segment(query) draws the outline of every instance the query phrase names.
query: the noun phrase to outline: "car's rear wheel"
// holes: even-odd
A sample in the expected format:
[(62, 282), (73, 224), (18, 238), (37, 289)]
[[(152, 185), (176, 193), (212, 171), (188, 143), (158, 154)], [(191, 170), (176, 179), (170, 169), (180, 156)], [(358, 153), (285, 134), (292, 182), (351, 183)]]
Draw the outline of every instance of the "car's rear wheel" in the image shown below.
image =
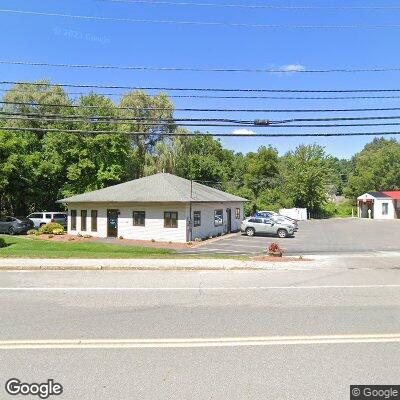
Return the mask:
[(15, 233), (16, 233), (14, 228), (11, 226), (8, 230), (9, 235), (15, 235)]
[(246, 231), (246, 235), (249, 236), (254, 236), (255, 234), (255, 229), (253, 228), (247, 228)]
[(279, 229), (277, 233), (278, 237), (281, 238), (286, 238), (288, 236), (288, 232), (284, 229)]

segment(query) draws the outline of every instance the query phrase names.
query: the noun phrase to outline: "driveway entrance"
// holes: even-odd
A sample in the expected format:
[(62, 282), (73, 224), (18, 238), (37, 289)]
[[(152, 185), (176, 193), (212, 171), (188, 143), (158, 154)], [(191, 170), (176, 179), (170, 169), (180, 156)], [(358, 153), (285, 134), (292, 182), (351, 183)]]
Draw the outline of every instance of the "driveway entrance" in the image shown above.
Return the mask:
[(293, 238), (282, 239), (271, 236), (259, 236), (249, 237), (238, 234), (202, 246), (196, 249), (183, 250), (184, 253), (207, 254), (206, 253), (248, 255), (262, 253), (272, 241), (278, 243), (284, 250), (286, 255), (325, 254), (353, 253), (381, 251), (400, 251), (400, 220), (379, 220), (357, 219), (343, 219), (315, 220), (303, 221), (299, 223), (299, 230)]

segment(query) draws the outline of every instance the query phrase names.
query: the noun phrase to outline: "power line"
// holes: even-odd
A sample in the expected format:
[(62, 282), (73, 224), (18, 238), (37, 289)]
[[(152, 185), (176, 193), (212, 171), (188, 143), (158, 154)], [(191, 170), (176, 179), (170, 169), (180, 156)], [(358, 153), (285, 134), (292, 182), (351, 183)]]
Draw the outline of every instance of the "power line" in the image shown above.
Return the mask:
[[(294, 118), (282, 120), (247, 120), (239, 119), (217, 118), (161, 118), (139, 117), (119, 117), (111, 115), (78, 115), (80, 114), (67, 115), (40, 113), (8, 112), (0, 110), (0, 120), (3, 115), (7, 116), (28, 117), (27, 120), (41, 118), (51, 121), (59, 120), (61, 118), (67, 122), (89, 122), (106, 124), (110, 121), (123, 121), (122, 124), (127, 124), (130, 122), (164, 122), (168, 123), (183, 122), (229, 122), (239, 124), (249, 124), (257, 126), (261, 126), (270, 125), (274, 126), (297, 122), (327, 122), (350, 121), (379, 120), (393, 120), (400, 119), (400, 115), (390, 116), (369, 116), (351, 117), (307, 118)], [(261, 121), (265, 121), (264, 125)]]
[[(378, 123), (368, 123), (346, 124), (291, 124), (287, 125), (277, 124), (257, 125), (255, 121), (251, 123), (179, 123), (178, 126), (185, 127), (240, 127), (263, 128), (309, 128), (329, 128), (344, 127), (391, 126), (400, 126), (400, 122)], [(74, 119), (52, 118), (47, 118), (39, 117), (29, 118), (18, 116), (2, 116), (0, 119), (6, 120), (10, 120), (33, 121), (38, 120), (41, 122), (53, 122), (57, 123), (62, 122), (87, 124), (110, 125), (127, 125), (127, 122), (108, 120), (102, 121), (86, 120)], [(174, 121), (169, 122), (163, 121), (156, 122), (142, 121), (143, 122), (136, 121), (137, 124), (143, 126), (163, 127), (167, 127), (174, 123)]]
[[(202, 99), (219, 99), (223, 100), (230, 99), (261, 100), (261, 99), (278, 100), (345, 100), (388, 99), (400, 99), (400, 95), (382, 96), (332, 96), (312, 97), (278, 96), (236, 96), (238, 95), (230, 96), (202, 95), (174, 95), (168, 94), (168, 98), (179, 98)], [(123, 96), (127, 92), (115, 92), (113, 93), (95, 92), (96, 95), (103, 96)], [(66, 92), (66, 94), (71, 95), (76, 95), (85, 96), (89, 94), (88, 92)], [(13, 89), (13, 93), (23, 93), (27, 94), (31, 93), (30, 91), (18, 90)], [(8, 89), (0, 88), (0, 91), (5, 92), (11, 91)]]
[(198, 72), (249, 73), (347, 73), (370, 72), (396, 72), (400, 71), (400, 67), (386, 67), (364, 68), (342, 68), (320, 69), (308, 69), (301, 67), (268, 68), (209, 68), (187, 67), (159, 67), (137, 66), (102, 65), (80, 64), (52, 63), (21, 61), (0, 60), (0, 64), (13, 65), (43, 67), (73, 68), (94, 69), (105, 69), (128, 70), (176, 72)]
[[(333, 112), (357, 112), (380, 111), (400, 111), (400, 107), (378, 108), (367, 108), (323, 109), (253, 109), (236, 108), (232, 109), (226, 108), (177, 108), (173, 109), (152, 107), (144, 108), (127, 107), (115, 106), (115, 109), (121, 110), (140, 111), (163, 111), (194, 112), (237, 112), (262, 113), (260, 112), (269, 113), (300, 113)], [(20, 105), (32, 107), (36, 106), (51, 107), (70, 108), (93, 109), (98, 109), (103, 107), (101, 106), (94, 106), (70, 104), (41, 103), (4, 101), (0, 101), (0, 104), (13, 105)]]
[[(400, 131), (395, 131), (391, 132), (361, 132), (339, 133), (256, 133), (252, 134), (240, 133), (233, 134), (233, 133), (224, 134), (199, 132), (197, 133), (184, 135), (179, 133), (156, 133), (162, 137), (173, 137), (177, 136), (184, 138), (201, 136), (220, 137), (245, 137), (249, 138), (258, 137), (331, 137), (371, 136), (375, 136), (400, 135)], [(124, 134), (132, 136), (146, 136), (152, 134), (148, 132), (121, 132), (104, 130), (106, 131), (67, 130), (48, 128), (50, 129), (40, 128), (28, 128), (6, 127), (1, 127), (0, 130), (19, 131), (38, 132), (49, 133), (47, 132), (62, 133), (81, 134), (85, 135), (112, 134)]]
[(23, 113), (19, 112), (15, 113), (10, 112), (0, 111), (0, 115), (29, 117), (46, 118), (52, 119), (53, 118), (57, 119), (62, 118), (66, 120), (74, 119), (87, 120), (90, 122), (93, 121), (98, 123), (102, 120), (106, 121), (101, 123), (106, 123), (109, 121), (122, 121), (126, 124), (130, 122), (151, 121), (160, 121), (169, 123), (180, 122), (221, 122), (244, 123), (254, 123), (254, 121), (248, 120), (247, 121), (243, 120), (232, 119), (222, 118), (159, 118), (137, 117), (126, 117), (106, 116), (98, 115), (100, 116), (86, 115), (62, 115), (58, 114), (36, 113)]
[(189, 6), (202, 7), (238, 8), (243, 9), (253, 9), (260, 10), (258, 9), (279, 10), (388, 10), (392, 11), (396, 10), (400, 10), (400, 7), (396, 6), (280, 6), (268, 4), (241, 4), (201, 3), (167, 1), (150, 0), (96, 0), (103, 2), (119, 3), (136, 4), (157, 5)]
[[(138, 86), (112, 85), (88, 84), (55, 83), (45, 82), (13, 81), (0, 81), (0, 84), (5, 84), (16, 85), (20, 84), (24, 85), (41, 86), (49, 86), (53, 87), (58, 86), (62, 87), (85, 88), (133, 90), (147, 90), (170, 91), (179, 91), (220, 92), (250, 92), (273, 93), (364, 93), (387, 92), (400, 92), (400, 89), (330, 89), (325, 90), (313, 89), (276, 89), (242, 88), (211, 88), (197, 87), (193, 88), (171, 87)], [(7, 61), (3, 61), (5, 64)]]
[(107, 22), (119, 22), (137, 24), (157, 24), (203, 26), (216, 26), (238, 28), (251, 28), (284, 29), (396, 29), (400, 28), (400, 24), (370, 25), (357, 24), (345, 25), (298, 25), (276, 24), (259, 24), (218, 22), (196, 21), (170, 20), (139, 19), (108, 17), (84, 15), (77, 15), (57, 13), (38, 12), (32, 11), (26, 11), (10, 9), (0, 9), (0, 13), (7, 13), (24, 15), (45, 16), (66, 18), (73, 19), (93, 20)]

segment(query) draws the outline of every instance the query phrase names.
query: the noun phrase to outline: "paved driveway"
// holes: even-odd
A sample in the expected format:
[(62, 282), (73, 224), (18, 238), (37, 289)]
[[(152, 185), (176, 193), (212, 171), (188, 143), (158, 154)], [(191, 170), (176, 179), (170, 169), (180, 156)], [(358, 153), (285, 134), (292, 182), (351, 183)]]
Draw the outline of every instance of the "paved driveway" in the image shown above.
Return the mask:
[(270, 243), (277, 242), (282, 246), (286, 254), (300, 255), (305, 254), (319, 254), (352, 253), (380, 251), (400, 251), (400, 220), (390, 220), (386, 221), (378, 220), (354, 219), (347, 219), (313, 220), (300, 222), (299, 230), (293, 238), (280, 239), (276, 237), (259, 236), (249, 237), (238, 234), (232, 237), (222, 239), (219, 241), (202, 246), (197, 249), (186, 250), (182, 252), (199, 254), (206, 253), (233, 254), (256, 254), (264, 251)]

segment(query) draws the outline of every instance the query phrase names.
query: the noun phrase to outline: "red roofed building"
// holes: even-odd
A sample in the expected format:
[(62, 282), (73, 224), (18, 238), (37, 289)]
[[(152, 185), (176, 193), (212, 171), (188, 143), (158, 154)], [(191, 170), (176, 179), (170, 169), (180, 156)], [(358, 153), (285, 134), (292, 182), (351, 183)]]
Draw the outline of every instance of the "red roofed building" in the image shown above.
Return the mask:
[(368, 192), (358, 197), (358, 217), (361, 218), (384, 219), (400, 219), (400, 191), (384, 191), (380, 192)]

